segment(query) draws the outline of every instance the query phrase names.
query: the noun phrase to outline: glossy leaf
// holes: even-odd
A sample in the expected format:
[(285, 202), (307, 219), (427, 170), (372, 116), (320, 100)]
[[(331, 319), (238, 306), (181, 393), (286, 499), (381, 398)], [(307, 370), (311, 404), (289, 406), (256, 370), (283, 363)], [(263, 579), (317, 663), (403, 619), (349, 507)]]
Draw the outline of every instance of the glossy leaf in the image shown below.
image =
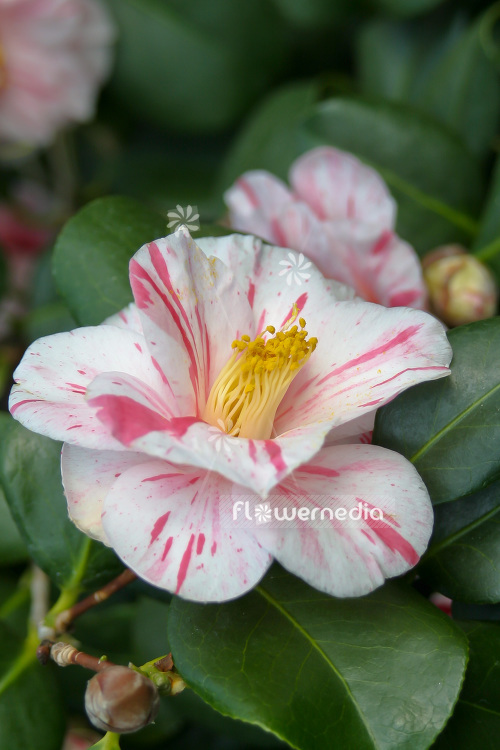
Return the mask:
[(401, 236), (415, 246), (418, 252), (425, 253), (437, 245), (456, 240), (468, 240), (476, 231), (475, 215), (482, 192), (482, 184), (477, 162), (460, 139), (430, 117), (411, 107), (397, 103), (371, 100), (338, 98), (317, 105), (314, 113), (302, 124), (303, 150), (320, 145), (331, 145), (353, 153), (379, 171), (387, 183), (398, 203), (397, 230)]
[(471, 248), (476, 257), (486, 263), (491, 268), (495, 275), (498, 283), (500, 284), (500, 160), (498, 157), (493, 171), (487, 198), (480, 221), (479, 232)]
[(445, 0), (373, 0), (375, 6), (381, 10), (386, 11), (399, 16), (412, 16), (421, 14), (441, 4)]
[(288, 22), (301, 30), (308, 29), (322, 29), (331, 27), (343, 20), (350, 14), (359, 13), (363, 4), (362, 0), (336, 0), (333, 4), (331, 0), (272, 0)]
[(166, 220), (158, 214), (132, 199), (115, 196), (99, 199), (87, 205), (67, 222), (56, 242), (53, 260), (53, 268), (58, 288), (73, 315), (80, 325), (98, 325), (107, 317), (115, 313), (133, 300), (128, 277), (128, 263), (133, 254), (145, 243), (169, 233)]
[(362, 89), (365, 93), (411, 104), (428, 113), (458, 133), (473, 152), (483, 155), (492, 147), (500, 114), (500, 89), (497, 71), (492, 61), (487, 57), (480, 32), (480, 21), (464, 29), (463, 17), (456, 17), (452, 23), (447, 17), (438, 23), (433, 15), (422, 22), (400, 23), (377, 21), (363, 28), (359, 39), (358, 56)]
[(3, 492), (0, 488), (0, 565), (10, 565), (24, 561), (27, 557), (26, 547), (20, 535), (17, 527), (13, 519)]
[(487, 320), (454, 329), (447, 334), (453, 350), (452, 375), (446, 378), (414, 387), (377, 412), (373, 442), (401, 453), (412, 462), (422, 477), (435, 504), (452, 501), (486, 487), (500, 476), (500, 459), (498, 448), (500, 437), (500, 424), (498, 418), (500, 407), (500, 317)]
[(226, 189), (244, 172), (251, 169), (264, 169), (286, 180), (290, 166), (294, 160), (302, 151), (297, 128), (299, 122), (312, 111), (313, 106), (319, 97), (320, 87), (318, 83), (310, 81), (288, 85), (271, 94), (250, 117), (230, 149), (220, 177), (221, 192)]
[(0, 421), (0, 481), (11, 511), (30, 554), (38, 565), (45, 571), (60, 588), (75, 585), (84, 588), (98, 587), (119, 573), (122, 567), (113, 552), (100, 543), (91, 541), (68, 520), (66, 501), (63, 493), (60, 471), (60, 444), (27, 430), (7, 415), (2, 413)]
[(410, 589), (392, 583), (364, 598), (339, 600), (318, 592), (276, 566), (253, 592), (236, 601), (219, 605), (201, 605), (174, 598), (169, 615), (169, 637), (176, 666), (191, 687), (220, 712), (264, 727), (300, 750), (353, 747), (353, 737), (357, 750), (400, 747), (401, 736), (412, 750), (427, 748), (451, 712), (460, 687), (466, 659), (465, 638), (452, 621)]
[(36, 661), (33, 654), (32, 661), (22, 668), (23, 656), (23, 641), (0, 621), (0, 746), (6, 750), (54, 750), (61, 747), (65, 728), (65, 719), (53, 671), (49, 667), (44, 671)]
[(435, 507), (435, 521), (433, 535), (430, 546), (419, 567), (419, 575), (434, 589), (452, 598), (463, 602), (486, 603), (500, 602), (500, 482), (495, 482), (486, 489), (454, 502), (442, 504)]
[(195, 133), (219, 132), (233, 123), (279, 74), (287, 55), (287, 44), (278, 13), (267, 0), (254, 0), (250, 3), (235, 3), (230, 0), (168, 0), (106, 0), (117, 23), (120, 35), (112, 87), (121, 104), (140, 118), (171, 130)]
[(469, 750), (476, 747), (482, 750), (497, 750), (500, 730), (500, 625), (491, 623), (459, 622), (469, 639), (470, 657), (463, 688), (454, 712), (444, 731), (433, 746), (434, 750)]

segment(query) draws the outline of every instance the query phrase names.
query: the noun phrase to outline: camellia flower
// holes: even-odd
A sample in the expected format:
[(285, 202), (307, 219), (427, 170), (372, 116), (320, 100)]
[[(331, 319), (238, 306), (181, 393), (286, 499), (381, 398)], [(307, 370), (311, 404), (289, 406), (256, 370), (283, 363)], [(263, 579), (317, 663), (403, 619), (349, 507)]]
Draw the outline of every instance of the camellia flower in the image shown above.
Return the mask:
[(70, 123), (85, 121), (92, 116), (98, 86), (104, 79), (109, 69), (110, 59), (110, 46), (113, 36), (112, 26), (101, 5), (95, 0), (0, 0), (0, 140), (38, 145), (46, 145), (52, 140), (57, 130)]
[(349, 285), (365, 300), (378, 303), (388, 307), (403, 306), (425, 309), (427, 296), (419, 260), (414, 250), (394, 233), (396, 205), (381, 177), (352, 155), (330, 147), (319, 147), (308, 152), (295, 161), (290, 170), (291, 190), (280, 180), (268, 172), (260, 170), (250, 171), (241, 176), (224, 196), (230, 211), (230, 225), (239, 231), (253, 233), (276, 245), (301, 251), (318, 266), (325, 276)]
[[(193, 600), (218, 601), (237, 597), (257, 584), (275, 556), (283, 566), (323, 591), (340, 596), (362, 595), (414, 565), (426, 547), (432, 526), (432, 513), (428, 492), (412, 465), (399, 454), (376, 446), (344, 443), (374, 411), (410, 385), (448, 375), (451, 351), (441, 324), (427, 313), (407, 308), (389, 309), (352, 298), (352, 291), (326, 278), (311, 264), (302, 287), (288, 286), (280, 274), (283, 251), (253, 237), (237, 235), (193, 241), (184, 226), (174, 234), (143, 246), (130, 261), (130, 277), (135, 303), (102, 325), (49, 336), (30, 345), (17, 369), (10, 399), (11, 414), (29, 429), (65, 442), (62, 457), (63, 480), (71, 518), (85, 533), (112, 546), (125, 563), (148, 582)], [(228, 498), (243, 497), (254, 505), (285, 497), (293, 505), (314, 506), (317, 496), (333, 505), (344, 499), (350, 509), (376, 502), (387, 518), (376, 523), (362, 519), (315, 529), (300, 521), (295, 528), (237, 528), (226, 521), (222, 509)], [(222, 448), (211, 437), (223, 425), (220, 436), (230, 444)]]

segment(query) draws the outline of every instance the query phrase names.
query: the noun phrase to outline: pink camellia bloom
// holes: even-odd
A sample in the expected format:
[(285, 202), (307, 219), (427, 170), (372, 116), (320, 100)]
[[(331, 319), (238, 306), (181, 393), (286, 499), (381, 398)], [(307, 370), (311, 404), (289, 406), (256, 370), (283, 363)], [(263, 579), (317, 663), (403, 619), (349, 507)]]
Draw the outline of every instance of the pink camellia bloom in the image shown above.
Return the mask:
[(274, 244), (304, 252), (326, 276), (352, 286), (363, 299), (389, 307), (404, 306), (425, 309), (427, 296), (419, 260), (414, 250), (394, 233), (396, 205), (381, 177), (352, 155), (330, 147), (320, 147), (308, 152), (295, 161), (290, 170), (291, 190), (280, 180), (264, 170), (248, 171), (224, 195), (230, 211), (230, 222), (234, 229), (255, 234)]
[[(85, 533), (112, 546), (124, 562), (146, 581), (192, 600), (219, 601), (239, 596), (259, 582), (274, 557), (286, 568), (321, 590), (339, 596), (361, 596), (414, 565), (426, 547), (433, 523), (428, 492), (413, 466), (397, 453), (376, 446), (344, 443), (361, 429), (364, 419), (407, 387), (447, 375), (452, 353), (441, 324), (427, 313), (409, 308), (390, 309), (352, 298), (352, 290), (328, 280), (311, 264), (308, 277), (300, 287), (288, 285), (280, 273), (283, 250), (242, 235), (193, 240), (184, 226), (174, 234), (143, 246), (130, 261), (130, 277), (135, 303), (100, 326), (83, 328), (41, 339), (30, 346), (17, 369), (9, 403), (12, 415), (28, 428), (64, 442), (62, 458), (63, 481), (72, 520)], [(362, 519), (315, 529), (300, 521), (295, 528), (234, 527), (221, 512), (228, 498), (244, 498), (252, 506), (285, 498), (291, 505), (314, 506), (317, 498), (334, 505), (344, 501), (353, 509), (376, 498), (386, 520), (375, 523)]]
[(0, 0), (0, 141), (21, 142), (33, 145), (47, 145), (59, 129), (70, 123), (84, 121), (90, 118), (93, 112), (97, 90), (107, 74), (110, 62), (110, 46), (113, 36), (112, 26), (101, 5), (95, 0)]

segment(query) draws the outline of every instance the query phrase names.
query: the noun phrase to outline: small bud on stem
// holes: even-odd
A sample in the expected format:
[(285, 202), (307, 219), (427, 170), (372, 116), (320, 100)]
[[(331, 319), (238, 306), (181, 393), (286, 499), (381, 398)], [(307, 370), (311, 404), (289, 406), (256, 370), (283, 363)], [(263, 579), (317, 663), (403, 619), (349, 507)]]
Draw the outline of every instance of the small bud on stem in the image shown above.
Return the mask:
[(119, 734), (131, 733), (139, 730), (151, 723), (157, 715), (159, 707), (159, 696), (158, 691), (152, 681), (143, 675), (130, 668), (116, 665), (104, 669), (93, 677), (88, 683), (85, 698), (85, 706), (88, 717), (94, 726), (101, 730), (115, 732)]
[(498, 300), (498, 293), (495, 281), (490, 271), (472, 255), (466, 253), (465, 249), (458, 245), (448, 245), (437, 248), (423, 259), (423, 273), (429, 292), (431, 306), (436, 315), (450, 327), (469, 323), (495, 316)]

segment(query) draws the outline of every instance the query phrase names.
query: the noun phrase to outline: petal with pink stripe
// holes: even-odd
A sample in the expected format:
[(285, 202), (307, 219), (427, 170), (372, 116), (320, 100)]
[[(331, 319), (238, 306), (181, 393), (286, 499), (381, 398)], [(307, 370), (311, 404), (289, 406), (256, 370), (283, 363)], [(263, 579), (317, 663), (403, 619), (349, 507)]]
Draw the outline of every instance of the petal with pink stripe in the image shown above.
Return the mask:
[(377, 172), (364, 164), (351, 154), (329, 147), (320, 147), (308, 152), (295, 161), (290, 171), (290, 182), (296, 195), (310, 206), (320, 219), (354, 219), (377, 226), (382, 230), (393, 229), (396, 215), (396, 204), (383, 180)]
[(118, 478), (105, 499), (102, 521), (107, 538), (124, 563), (149, 583), (195, 601), (222, 601), (240, 596), (256, 585), (271, 564), (272, 558), (248, 531), (227, 527), (221, 521), (219, 503), (231, 495), (231, 485), (217, 475), (205, 472), (174, 470), (163, 461), (152, 461), (129, 469)]
[[(9, 407), (13, 416), (29, 429), (57, 440), (64, 441), (87, 448), (120, 450), (124, 447), (111, 436), (103, 423), (96, 418), (95, 409), (89, 407), (85, 399), (85, 394), (90, 383), (99, 373), (108, 370), (127, 374), (138, 379), (153, 391), (169, 399), (169, 393), (151, 360), (144, 337), (135, 332), (105, 325), (96, 327), (84, 328), (39, 339), (29, 347), (14, 374), (16, 384), (11, 392)], [(170, 400), (170, 408), (176, 407)]]
[(319, 221), (305, 204), (298, 202), (288, 205), (276, 219), (275, 224), (283, 245), (304, 252), (316, 265), (325, 276), (352, 287), (358, 295), (367, 301), (381, 304), (387, 307), (406, 306), (422, 309), (426, 309), (427, 295), (420, 262), (413, 248), (388, 229), (381, 230), (372, 225), (353, 220)]
[(130, 378), (124, 379), (112, 373), (98, 376), (89, 387), (88, 402), (107, 429), (126, 448), (166, 460), (174, 464), (189, 465), (215, 472), (235, 483), (243, 485), (260, 496), (264, 496), (294, 469), (305, 462), (321, 448), (325, 436), (329, 428), (327, 424), (316, 424), (303, 428), (299, 426), (279, 439), (259, 440), (232, 438), (213, 426), (192, 417), (173, 417), (158, 408), (155, 394), (148, 392), (144, 385)]
[(273, 175), (263, 170), (253, 170), (247, 172), (237, 179), (235, 183), (224, 194), (225, 201), (230, 211), (231, 226), (238, 231), (251, 233), (271, 242), (281, 244), (274, 235), (273, 220), (292, 199), (290, 191), (284, 183)]
[(127, 307), (103, 321), (103, 325), (112, 325), (129, 330), (135, 331), (143, 335), (142, 321), (135, 303), (130, 303)]
[(306, 319), (310, 335), (314, 336), (314, 320), (324, 317), (324, 310), (334, 301), (352, 299), (354, 294), (353, 290), (332, 280), (327, 280), (314, 265), (309, 263), (306, 273), (308, 277), (301, 280), (300, 286), (295, 282), (287, 284), (287, 267), (299, 262), (299, 254), (292, 251), (267, 245), (255, 237), (234, 234), (226, 237), (199, 239), (198, 244), (205, 254), (217, 257), (236, 274), (239, 284), (246, 292), (253, 311), (256, 331), (263, 331), (269, 324), (279, 328), (291, 316), (294, 302), (302, 316)]
[(146, 455), (132, 452), (92, 450), (77, 447), (66, 443), (63, 447), (61, 462), (62, 477), (64, 489), (68, 504), (68, 512), (71, 519), (80, 530), (89, 536), (110, 546), (103, 529), (101, 520), (102, 506), (105, 498), (113, 484), (122, 473), (136, 465), (147, 462), (150, 458)]
[(308, 324), (308, 330), (319, 338), (318, 346), (309, 360), (292, 382), (278, 409), (274, 426), (278, 436), (297, 426), (328, 422), (330, 429), (379, 408), (411, 385), (448, 375), (452, 352), (441, 323), (426, 313), (408, 308), (386, 308), (361, 301), (347, 301), (325, 307), (322, 320), (316, 319), (316, 329)]
[(307, 508), (308, 520), (294, 520), (294, 527), (276, 528), (257, 526), (254, 532), (258, 540), (286, 568), (316, 588), (338, 597), (361, 596), (382, 585), (385, 579), (402, 574), (415, 565), (427, 547), (433, 524), (432, 506), (425, 485), (412, 465), (399, 454), (376, 446), (347, 445), (324, 448), (308, 463), (296, 470), (268, 499), (274, 516), (274, 507), (280, 507), (279, 518), (285, 504), (290, 517), (294, 509)]
[(245, 333), (253, 334), (253, 317), (246, 295), (240, 287), (233, 273), (217, 259), (208, 259), (198, 248), (183, 226), (172, 235), (143, 246), (132, 259), (130, 265), (130, 281), (150, 351), (162, 376), (174, 393), (182, 414), (194, 416), (202, 412), (212, 383), (231, 354), (231, 342)]

